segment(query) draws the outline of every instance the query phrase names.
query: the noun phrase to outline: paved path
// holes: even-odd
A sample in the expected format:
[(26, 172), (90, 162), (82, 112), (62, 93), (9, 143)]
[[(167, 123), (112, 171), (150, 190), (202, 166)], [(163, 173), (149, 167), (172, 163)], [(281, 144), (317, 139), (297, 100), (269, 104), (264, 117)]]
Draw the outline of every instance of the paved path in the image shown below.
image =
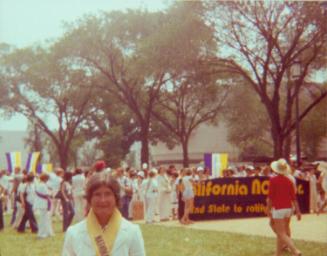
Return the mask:
[[(262, 236), (271, 237), (276, 237), (272, 231), (269, 226), (268, 218), (249, 218), (247, 219), (221, 220), (211, 221), (198, 221), (193, 224), (187, 226), (187, 227), (196, 229), (205, 230), (211, 230), (229, 232)], [(301, 240), (321, 242), (327, 243), (327, 213), (318, 216), (314, 214), (310, 214), (302, 215), (302, 221), (297, 221), (295, 217), (292, 218), (291, 226), (292, 234), (292, 238)], [(172, 226), (177, 227), (183, 226), (177, 221), (170, 221), (166, 222), (156, 223), (156, 225)]]

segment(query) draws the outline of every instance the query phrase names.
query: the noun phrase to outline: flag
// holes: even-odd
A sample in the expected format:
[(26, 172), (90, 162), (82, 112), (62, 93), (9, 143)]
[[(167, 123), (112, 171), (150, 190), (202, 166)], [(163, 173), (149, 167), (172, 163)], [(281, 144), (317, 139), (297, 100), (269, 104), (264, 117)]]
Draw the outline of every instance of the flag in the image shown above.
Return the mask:
[(36, 173), (36, 169), (38, 161), (40, 156), (40, 152), (32, 152), (34, 153), (29, 153), (26, 165), (26, 171), (29, 173), (34, 173), (34, 174)]
[(205, 153), (204, 156), (204, 161), (205, 167), (209, 168), (211, 171), (210, 176), (215, 177), (221, 177), (222, 175), (222, 170), (226, 169), (228, 165), (228, 154), (224, 153)]
[(47, 163), (45, 164), (39, 164), (37, 168), (37, 173), (47, 172), (48, 173), (53, 171), (53, 165), (51, 163)]
[(13, 172), (16, 167), (22, 168), (21, 167), (21, 152), (7, 152), (6, 155), (7, 163), (8, 167), (8, 171), (11, 173)]

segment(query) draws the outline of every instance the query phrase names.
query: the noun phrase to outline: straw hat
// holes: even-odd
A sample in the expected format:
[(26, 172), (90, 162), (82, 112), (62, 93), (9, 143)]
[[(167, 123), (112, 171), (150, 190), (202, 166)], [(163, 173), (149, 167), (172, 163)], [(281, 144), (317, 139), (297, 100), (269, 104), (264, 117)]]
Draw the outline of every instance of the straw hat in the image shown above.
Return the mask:
[(273, 161), (270, 166), (274, 172), (278, 173), (279, 174), (285, 175), (291, 173), (291, 171), (290, 167), (285, 159), (280, 159), (276, 161)]

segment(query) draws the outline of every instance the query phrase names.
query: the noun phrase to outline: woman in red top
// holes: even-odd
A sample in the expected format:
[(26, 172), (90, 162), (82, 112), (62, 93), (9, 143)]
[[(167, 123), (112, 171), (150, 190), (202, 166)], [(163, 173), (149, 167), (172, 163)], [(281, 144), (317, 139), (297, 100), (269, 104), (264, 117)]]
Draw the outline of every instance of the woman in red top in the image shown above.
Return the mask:
[(301, 255), (301, 253), (295, 246), (293, 242), (288, 234), (288, 224), (292, 215), (294, 205), (298, 221), (301, 219), (301, 214), (297, 203), (294, 186), (293, 182), (286, 176), (290, 174), (290, 168), (285, 159), (280, 159), (271, 163), (271, 168), (277, 175), (270, 179), (269, 191), (267, 201), (267, 214), (270, 218), (272, 227), (277, 236), (277, 245), (276, 256), (281, 255), (284, 245), (288, 247), (292, 253), (292, 255)]

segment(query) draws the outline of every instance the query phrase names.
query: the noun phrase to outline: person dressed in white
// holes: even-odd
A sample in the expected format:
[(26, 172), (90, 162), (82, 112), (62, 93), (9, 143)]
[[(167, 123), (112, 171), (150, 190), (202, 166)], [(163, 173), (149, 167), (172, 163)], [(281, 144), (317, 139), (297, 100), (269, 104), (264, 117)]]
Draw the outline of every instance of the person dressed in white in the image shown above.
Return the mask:
[(317, 178), (315, 174), (315, 168), (311, 168), (309, 172), (308, 173), (308, 177), (310, 189), (310, 211), (316, 213), (318, 212), (318, 197), (317, 182)]
[(40, 183), (36, 184), (35, 193), (36, 194), (35, 201), (33, 208), (36, 213), (38, 225), (38, 230), (37, 237), (40, 238), (44, 238), (49, 237), (54, 235), (52, 226), (51, 217), (51, 195), (49, 190), (46, 184), (49, 178), (49, 175), (42, 173), (39, 178), (40, 178)]
[(324, 197), (320, 207), (319, 206), (318, 214), (323, 212), (325, 208), (327, 205), (327, 162), (323, 162), (319, 163), (317, 170), (321, 172), (319, 177), (319, 181), (318, 181), (321, 185), (322, 189), (324, 193)]
[(171, 194), (172, 190), (169, 177), (168, 176), (164, 167), (160, 167), (159, 170), (159, 175), (157, 176), (158, 186), (158, 197), (159, 211), (160, 221), (168, 221), (171, 213)]
[(146, 223), (153, 223), (154, 221), (155, 213), (157, 204), (158, 192), (158, 183), (156, 177), (156, 176), (158, 172), (155, 168), (152, 168), (149, 173), (149, 177), (146, 182), (145, 185), (145, 195), (146, 215), (145, 217)]
[(134, 212), (133, 211), (133, 207), (135, 202), (139, 200), (140, 200), (138, 190), (139, 190), (138, 183), (137, 175), (136, 171), (132, 170), (134, 171), (130, 171), (130, 178), (131, 186), (133, 191), (131, 200), (129, 204), (128, 216), (130, 220), (133, 219)]
[(145, 256), (144, 240), (139, 226), (130, 222), (123, 217), (118, 209), (120, 197), (120, 186), (116, 179), (112, 176), (104, 172), (100, 172), (92, 175), (88, 180), (86, 187), (86, 199), (90, 209), (85, 219), (78, 223), (69, 227), (65, 235), (64, 243), (62, 252), (62, 256), (91, 256), (100, 255), (123, 256)]
[(5, 170), (1, 170), (0, 173), (0, 184), (2, 187), (4, 191), (3, 193), (4, 197), (3, 200), (3, 204), (5, 211), (11, 211), (11, 207), (10, 200), (9, 192), (11, 191), (10, 177), (7, 175), (7, 171)]
[(64, 170), (61, 168), (56, 168), (55, 171), (55, 173), (51, 172), (49, 174), (49, 179), (47, 183), (47, 184), (51, 191), (52, 197), (51, 207), (52, 207), (51, 211), (51, 215), (53, 216), (57, 216), (60, 220), (61, 218), (61, 217), (59, 209), (61, 204), (60, 199), (59, 197), (55, 197), (57, 196), (60, 189), (60, 185), (63, 179), (62, 177), (64, 173)]
[(82, 169), (78, 168), (76, 168), (74, 174), (75, 174), (72, 178), (72, 190), (74, 206), (74, 211), (75, 213), (74, 217), (77, 222), (82, 220), (84, 217), (85, 201), (84, 197), (85, 181), (85, 177), (82, 171)]

